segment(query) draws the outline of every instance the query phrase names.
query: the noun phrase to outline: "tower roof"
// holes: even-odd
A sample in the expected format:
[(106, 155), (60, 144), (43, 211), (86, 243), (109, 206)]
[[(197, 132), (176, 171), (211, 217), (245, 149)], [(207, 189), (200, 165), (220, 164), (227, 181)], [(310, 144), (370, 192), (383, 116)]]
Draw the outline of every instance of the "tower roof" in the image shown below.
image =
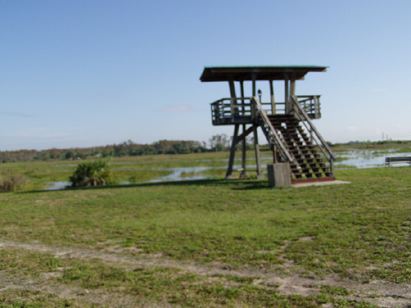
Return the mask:
[(296, 66), (234, 66), (230, 67), (226, 66), (214, 67), (205, 67), (200, 78), (201, 82), (227, 81), (232, 80), (236, 81), (255, 80), (286, 80), (284, 79), (296, 80), (303, 79), (308, 72), (324, 72), (328, 68), (324, 66), (298, 65)]

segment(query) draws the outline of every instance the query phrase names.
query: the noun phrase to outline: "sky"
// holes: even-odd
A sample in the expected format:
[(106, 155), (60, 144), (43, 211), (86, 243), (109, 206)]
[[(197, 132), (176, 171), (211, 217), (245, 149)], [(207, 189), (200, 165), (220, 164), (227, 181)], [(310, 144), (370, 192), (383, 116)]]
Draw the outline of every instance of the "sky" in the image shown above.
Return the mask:
[[(344, 1), (209, 0), (205, 1), (181, 0), (115, 0), (72, 0), (68, 1), (42, 0), (0, 0), (0, 150), (31, 148), (37, 149), (103, 145), (132, 140), (138, 143), (149, 143), (162, 139), (186, 139), (206, 141), (214, 134), (232, 134), (232, 127), (211, 126), (210, 103), (229, 94), (227, 83), (200, 83), (199, 78), (204, 66), (255, 65), (323, 65), (329, 67), (327, 73), (311, 73), (302, 81), (297, 82), (296, 94), (321, 94), (323, 118), (314, 122), (325, 138), (333, 142), (356, 140), (378, 140), (382, 138), (411, 139), (411, 1), (348, 0)], [(268, 94), (264, 87), (263, 96)]]

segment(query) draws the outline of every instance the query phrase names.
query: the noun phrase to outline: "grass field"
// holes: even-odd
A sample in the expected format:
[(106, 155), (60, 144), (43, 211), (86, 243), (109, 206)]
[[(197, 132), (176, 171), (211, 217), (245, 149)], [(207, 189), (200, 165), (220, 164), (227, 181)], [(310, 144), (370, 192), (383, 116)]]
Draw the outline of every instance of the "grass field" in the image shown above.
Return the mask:
[[(44, 162), (5, 164), (0, 167), (22, 172), (30, 179), (23, 191), (0, 194), (0, 306), (87, 306), (91, 305), (124, 306), (141, 305), (222, 306), (296, 306), (316, 307), (323, 304), (348, 307), (399, 306), (411, 303), (411, 167), (339, 170), (336, 175), (338, 179), (352, 182), (345, 185), (270, 190), (264, 180), (223, 180), (226, 153), (207, 153), (185, 155), (127, 158), (110, 161), (118, 181), (133, 179), (131, 186), (57, 191), (43, 191), (44, 185), (51, 181), (66, 180), (75, 167), (75, 162)], [(212, 165), (213, 169), (203, 171), (213, 177), (205, 180), (161, 183), (145, 183), (171, 172), (168, 168)]]

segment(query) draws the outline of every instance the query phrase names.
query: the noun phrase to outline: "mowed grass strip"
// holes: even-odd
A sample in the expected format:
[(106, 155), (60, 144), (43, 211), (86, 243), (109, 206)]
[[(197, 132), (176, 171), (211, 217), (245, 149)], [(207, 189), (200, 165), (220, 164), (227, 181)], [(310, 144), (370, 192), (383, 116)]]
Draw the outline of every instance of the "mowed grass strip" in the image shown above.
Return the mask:
[(206, 263), (219, 262), (233, 268), (250, 267), (269, 269), (290, 259), (295, 266), (309, 274), (322, 275), (336, 273), (343, 277), (365, 280), (375, 278), (407, 283), (411, 282), (410, 263), (411, 168), (383, 168), (338, 171), (337, 178), (353, 182), (345, 185), (273, 190), (268, 188), (265, 181), (232, 181), (214, 180), (172, 184), (138, 185), (126, 188), (112, 188), (33, 193), (8, 193), (0, 195), (0, 239), (24, 242), (39, 241), (47, 244), (96, 248), (111, 246), (136, 247), (144, 253), (159, 253), (169, 258)]

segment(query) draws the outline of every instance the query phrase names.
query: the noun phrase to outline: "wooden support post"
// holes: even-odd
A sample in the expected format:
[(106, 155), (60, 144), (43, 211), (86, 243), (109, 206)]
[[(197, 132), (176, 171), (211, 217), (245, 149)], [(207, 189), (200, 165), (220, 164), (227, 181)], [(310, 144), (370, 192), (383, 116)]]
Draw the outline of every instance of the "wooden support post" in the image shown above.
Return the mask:
[[(276, 105), (275, 100), (274, 85), (274, 81), (272, 80), (269, 81), (270, 89), (270, 99), (271, 103), (272, 113), (274, 116), (276, 113)], [(277, 150), (275, 145), (273, 145), (272, 148), (273, 158), (273, 162), (274, 164), (277, 163)]]
[(290, 113), (289, 98), (289, 81), (287, 77), (284, 81), (285, 85), (284, 92), (285, 111), (286, 114)]
[(269, 81), (270, 89), (270, 97), (272, 113), (273, 115), (276, 114), (276, 107), (275, 100), (274, 89), (273, 80), (271, 80)]
[(229, 159), (228, 166), (226, 174), (226, 179), (230, 177), (232, 174), (233, 170), (233, 166), (235, 157), (235, 153), (238, 135), (239, 128), (239, 124), (235, 124), (234, 133), (233, 132), (232, 142), (230, 150), (230, 154)]
[[(258, 125), (255, 121), (253, 124), (253, 133), (254, 145), (255, 153), (256, 167), (256, 171), (257, 177), (259, 177), (261, 173), (260, 162), (260, 152), (258, 140), (258, 130), (257, 132)], [(253, 78), (252, 83), (252, 96), (255, 97), (256, 95), (256, 82), (255, 78)]]
[[(246, 136), (243, 137), (245, 138), (242, 141), (242, 170), (240, 174), (240, 178), (246, 178), (246, 153), (247, 149)], [(243, 117), (245, 112), (244, 89), (244, 82), (242, 81), (240, 81), (240, 92), (242, 99), (242, 111)], [(246, 124), (242, 124), (242, 132), (244, 135), (246, 134)]]
[(296, 82), (295, 80), (291, 80), (290, 83), (290, 96), (294, 96), (295, 94), (295, 88)]
[(291, 101), (290, 97), (295, 95), (295, 80), (291, 80), (290, 82), (290, 86), (289, 103), (289, 112), (292, 113), (293, 111), (292, 104), (291, 106)]
[[(229, 178), (232, 174), (236, 148), (237, 141), (239, 129), (239, 124), (235, 124), (234, 133), (232, 138), (232, 142), (231, 146), (230, 151), (228, 166), (226, 174), (226, 178)], [(231, 100), (231, 116), (235, 117), (236, 105), (236, 100), (235, 85), (233, 80), (229, 80), (229, 85)]]
[(258, 178), (261, 174), (260, 157), (260, 152), (258, 138), (258, 133), (257, 128), (259, 127), (255, 124), (253, 124), (253, 135), (255, 151), (256, 169), (256, 174)]
[(231, 80), (229, 81), (229, 85), (231, 100), (231, 114), (233, 117), (236, 113), (237, 108), (236, 105), (236, 100), (235, 85), (233, 80)]

